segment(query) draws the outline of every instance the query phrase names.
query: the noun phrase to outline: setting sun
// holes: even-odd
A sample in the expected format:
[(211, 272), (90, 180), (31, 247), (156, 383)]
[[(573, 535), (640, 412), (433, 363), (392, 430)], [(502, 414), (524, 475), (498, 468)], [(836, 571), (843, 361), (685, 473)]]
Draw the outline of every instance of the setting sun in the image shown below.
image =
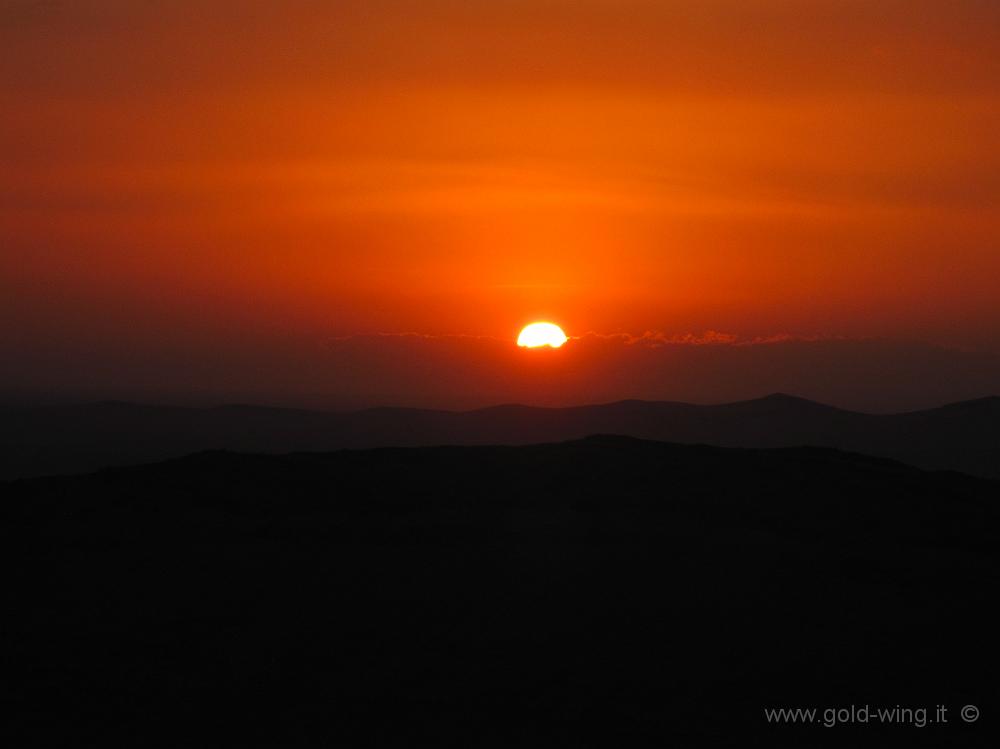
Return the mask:
[(531, 323), (522, 329), (517, 341), (517, 346), (532, 348), (547, 346), (558, 349), (569, 339), (558, 325), (546, 322)]

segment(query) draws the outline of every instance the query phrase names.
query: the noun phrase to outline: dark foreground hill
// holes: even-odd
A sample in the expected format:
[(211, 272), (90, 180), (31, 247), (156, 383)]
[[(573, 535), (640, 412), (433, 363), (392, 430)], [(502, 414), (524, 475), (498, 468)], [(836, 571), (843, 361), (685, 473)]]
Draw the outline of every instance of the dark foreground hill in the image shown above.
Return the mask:
[(465, 412), (381, 408), (349, 413), (322, 412), (242, 406), (201, 409), (106, 403), (86, 406), (0, 409), (0, 479), (91, 471), (109, 465), (123, 465), (155, 461), (213, 449), (274, 453), (396, 446), (523, 444), (579, 439), (592, 434), (615, 434), (655, 440), (736, 447), (764, 447), (823, 446), (892, 458), (923, 468), (958, 470), (985, 477), (1000, 478), (1000, 398), (986, 398), (924, 411), (887, 415), (875, 415), (847, 411), (788, 396), (776, 395), (752, 401), (710, 406), (665, 402), (624, 401), (612, 404), (555, 409), (510, 405)]
[[(1000, 484), (956, 474), (926, 473), (893, 462), (823, 449), (733, 450), (597, 437), (573, 443), (517, 447), (462, 447), (269, 456), (211, 453), (149, 466), (1, 485), (6, 576), (2, 655), (10, 746), (652, 747), (993, 746), (1000, 707), (997, 589), (1000, 578)], [(765, 711), (782, 708), (817, 709), (807, 726), (770, 722)], [(850, 707), (870, 709), (867, 724), (844, 724)], [(966, 704), (979, 707), (980, 721), (966, 724), (959, 713)], [(877, 720), (875, 709), (899, 711)]]

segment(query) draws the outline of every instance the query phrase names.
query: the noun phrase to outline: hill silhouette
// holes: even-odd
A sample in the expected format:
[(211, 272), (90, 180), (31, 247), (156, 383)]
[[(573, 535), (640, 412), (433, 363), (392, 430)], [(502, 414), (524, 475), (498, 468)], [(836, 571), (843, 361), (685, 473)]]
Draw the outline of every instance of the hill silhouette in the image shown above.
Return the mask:
[(508, 405), (465, 412), (381, 408), (345, 413), (239, 406), (197, 409), (113, 403), (73, 406), (0, 410), (0, 478), (85, 472), (107, 466), (149, 462), (212, 449), (275, 453), (392, 446), (523, 444), (577, 439), (594, 434), (611, 434), (682, 443), (740, 447), (823, 446), (892, 458), (923, 468), (958, 470), (985, 477), (1000, 478), (1000, 398), (986, 398), (918, 412), (878, 415), (847, 411), (780, 394), (750, 401), (710, 406), (668, 402), (624, 401), (610, 404), (553, 409)]
[[(0, 484), (7, 582), (3, 646), (10, 736), (17, 730), (37, 745), (162, 746), (887, 746), (990, 746), (998, 701), (995, 587), (1000, 575), (1000, 484), (955, 473), (925, 472), (888, 460), (818, 448), (751, 450), (677, 445), (598, 435), (581, 441), (520, 447), (452, 447), (267, 455), (208, 452), (158, 464)], [(867, 706), (949, 709), (947, 725), (776, 725), (765, 719), (765, 708)], [(984, 719), (969, 726), (957, 714), (966, 703), (979, 706)], [(783, 398), (738, 407), (753, 410), (798, 408)], [(621, 404), (615, 412), (651, 413), (645, 404)], [(512, 422), (531, 411), (499, 409)]]

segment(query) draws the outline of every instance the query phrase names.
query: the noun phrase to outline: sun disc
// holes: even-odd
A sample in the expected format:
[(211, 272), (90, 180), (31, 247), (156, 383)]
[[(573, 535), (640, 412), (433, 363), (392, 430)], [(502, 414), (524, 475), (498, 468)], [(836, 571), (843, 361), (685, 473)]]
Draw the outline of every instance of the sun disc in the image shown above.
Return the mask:
[(517, 346), (532, 348), (547, 346), (554, 348), (560, 348), (568, 339), (565, 334), (559, 326), (548, 322), (536, 322), (528, 325), (522, 329), (517, 341)]

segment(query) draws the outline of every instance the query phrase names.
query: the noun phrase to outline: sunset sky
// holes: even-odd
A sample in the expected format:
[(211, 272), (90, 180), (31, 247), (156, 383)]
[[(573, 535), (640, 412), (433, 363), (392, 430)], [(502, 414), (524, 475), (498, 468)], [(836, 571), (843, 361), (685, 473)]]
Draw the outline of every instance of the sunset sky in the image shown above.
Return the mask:
[[(147, 0), (3, 0), (0, 13), (0, 341), (5, 349), (0, 388), (13, 392), (89, 392), (134, 397), (186, 393), (332, 405), (425, 405), (465, 407), (512, 399), (546, 404), (642, 396), (716, 401), (784, 389), (870, 409), (923, 405), (1000, 389), (1000, 4), (993, 0), (363, 0)], [(554, 320), (571, 336), (568, 346), (526, 364), (513, 342), (524, 323)], [(895, 368), (907, 394), (882, 399), (883, 374)], [(846, 385), (829, 374), (843, 365)]]

